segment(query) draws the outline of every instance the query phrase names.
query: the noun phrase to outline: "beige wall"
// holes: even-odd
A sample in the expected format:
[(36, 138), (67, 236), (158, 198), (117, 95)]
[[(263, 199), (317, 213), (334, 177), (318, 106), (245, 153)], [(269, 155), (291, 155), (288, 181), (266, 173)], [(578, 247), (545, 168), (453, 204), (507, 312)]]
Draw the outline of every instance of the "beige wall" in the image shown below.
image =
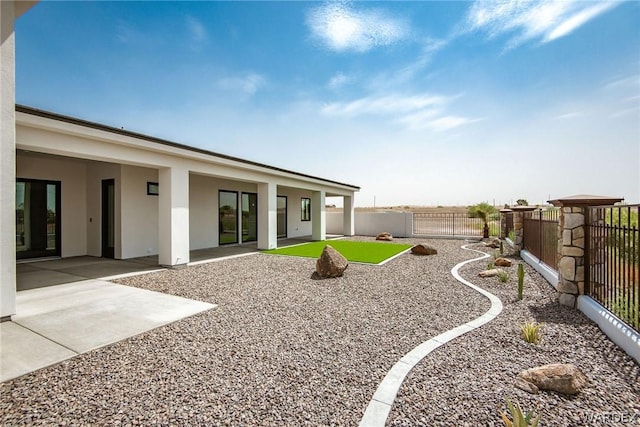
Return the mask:
[(291, 238), (295, 237), (308, 236), (312, 235), (312, 225), (311, 221), (301, 221), (301, 197), (311, 198), (313, 192), (285, 187), (278, 187), (277, 196), (287, 196), (287, 237)]
[(244, 192), (251, 193), (257, 193), (257, 185), (252, 183), (220, 179), (196, 174), (190, 174), (190, 187), (189, 191), (190, 195), (189, 203), (190, 229), (190, 250), (215, 247), (218, 247), (218, 194), (220, 190), (233, 191), (240, 193)]
[(158, 182), (158, 170), (154, 169), (121, 165), (120, 198), (121, 246), (120, 258), (124, 259), (159, 254), (159, 196), (147, 195), (147, 182)]

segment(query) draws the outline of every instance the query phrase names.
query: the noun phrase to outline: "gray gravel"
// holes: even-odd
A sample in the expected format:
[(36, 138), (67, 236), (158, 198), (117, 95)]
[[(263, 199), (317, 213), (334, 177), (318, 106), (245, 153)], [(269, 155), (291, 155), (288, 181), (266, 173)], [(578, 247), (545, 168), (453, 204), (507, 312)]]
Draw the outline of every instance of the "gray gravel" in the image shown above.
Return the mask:
[[(555, 291), (542, 276), (525, 264), (524, 300), (517, 301), (517, 259), (513, 259), (514, 265), (505, 269), (510, 275), (508, 283), (500, 283), (497, 278), (479, 278), (476, 273), (487, 268), (488, 260), (467, 265), (460, 271), (463, 276), (500, 298), (504, 306), (502, 314), (493, 321), (477, 330), (436, 350), (415, 367), (404, 381), (386, 425), (401, 426), (442, 425), (480, 426), (503, 425), (497, 415), (506, 410), (505, 397), (520, 404), (525, 411), (534, 410), (536, 414), (542, 414), (541, 426), (616, 425), (640, 425), (640, 366), (605, 336), (598, 327), (580, 312), (559, 305), (555, 300)], [(578, 396), (572, 397), (552, 392), (531, 395), (513, 386), (514, 379), (521, 370), (549, 363), (572, 363), (577, 365), (589, 378), (589, 386)], [(527, 320), (545, 323), (542, 330), (543, 341), (537, 345), (525, 343), (517, 325)], [(479, 244), (471, 247), (493, 253)]]
[[(310, 279), (316, 261), (262, 254), (120, 280), (125, 284), (218, 304), (217, 308), (0, 385), (0, 425), (64, 424), (69, 425), (157, 424), (172, 425), (357, 425), (376, 387), (393, 364), (416, 345), (444, 331), (479, 316), (489, 308), (489, 301), (454, 280), (448, 272), (456, 263), (476, 256), (460, 249), (461, 241), (396, 239), (410, 243), (425, 242), (438, 248), (440, 254), (426, 258), (405, 254), (382, 267), (351, 264), (341, 279), (318, 281)], [(489, 288), (504, 300), (505, 312), (498, 320), (435, 351), (410, 374), (388, 421), (395, 425), (490, 425), (497, 422), (504, 396), (515, 397), (527, 407), (537, 403), (547, 418), (562, 421), (562, 414), (569, 411), (572, 417), (585, 410), (629, 411), (638, 407), (638, 366), (599, 333), (599, 329), (575, 312), (558, 309), (538, 275), (529, 269), (525, 302), (513, 302), (514, 287), (476, 279), (475, 269), (487, 264), (479, 261), (461, 270), (464, 277)], [(590, 388), (578, 398), (568, 399), (551, 393), (532, 397), (512, 387), (512, 379), (520, 369), (553, 361), (573, 361), (583, 368), (591, 380)], [(537, 348), (521, 343), (514, 323), (531, 316), (546, 322), (544, 342)]]

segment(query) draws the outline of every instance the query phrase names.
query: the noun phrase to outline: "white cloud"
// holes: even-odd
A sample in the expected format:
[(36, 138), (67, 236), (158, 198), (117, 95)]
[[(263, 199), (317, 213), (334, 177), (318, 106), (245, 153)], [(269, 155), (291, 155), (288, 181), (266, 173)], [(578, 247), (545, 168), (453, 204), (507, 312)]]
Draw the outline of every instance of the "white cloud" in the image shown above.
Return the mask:
[(477, 1), (470, 9), (466, 18), (466, 31), (485, 31), (489, 37), (493, 37), (504, 34), (511, 34), (512, 38), (506, 47), (511, 48), (530, 40), (537, 40), (546, 43), (568, 35), (578, 28), (599, 15), (617, 6), (620, 2), (604, 1), (533, 0), (510, 1), (501, 0)]
[(207, 32), (204, 26), (200, 21), (195, 18), (191, 16), (186, 16), (186, 24), (188, 32), (191, 38), (194, 42), (201, 43), (207, 41)]
[(427, 95), (412, 96), (387, 95), (389, 96), (371, 97), (367, 97), (348, 102), (338, 102), (325, 105), (322, 110), (323, 114), (332, 115), (352, 116), (367, 115), (381, 115), (405, 113), (422, 109), (426, 107), (444, 103), (445, 99), (443, 97)]
[(347, 76), (341, 72), (338, 72), (337, 74), (332, 77), (329, 81), (327, 85), (328, 88), (332, 90), (337, 90), (344, 86), (345, 85), (350, 82), (351, 78)]
[(435, 131), (444, 131), (470, 123), (477, 120), (444, 113), (446, 105), (455, 98), (426, 94), (412, 96), (393, 95), (364, 97), (350, 102), (339, 102), (327, 104), (321, 109), (321, 113), (328, 116), (346, 117), (351, 118), (359, 116), (382, 116), (389, 121), (397, 123), (410, 130), (422, 130), (427, 129)]
[(266, 79), (262, 76), (256, 73), (250, 73), (242, 77), (231, 77), (219, 79), (217, 82), (217, 87), (224, 90), (240, 92), (245, 95), (251, 96), (266, 83)]
[(576, 118), (581, 116), (584, 114), (581, 112), (576, 112), (578, 111), (574, 112), (571, 112), (558, 115), (553, 118), (558, 119), (567, 119)]
[(307, 18), (307, 23), (314, 37), (318, 39), (328, 48), (337, 51), (352, 51), (365, 52), (377, 46), (389, 45), (400, 41), (406, 37), (408, 33), (407, 25), (401, 20), (388, 16), (384, 12), (377, 10), (355, 10), (346, 2), (332, 2), (312, 9)]

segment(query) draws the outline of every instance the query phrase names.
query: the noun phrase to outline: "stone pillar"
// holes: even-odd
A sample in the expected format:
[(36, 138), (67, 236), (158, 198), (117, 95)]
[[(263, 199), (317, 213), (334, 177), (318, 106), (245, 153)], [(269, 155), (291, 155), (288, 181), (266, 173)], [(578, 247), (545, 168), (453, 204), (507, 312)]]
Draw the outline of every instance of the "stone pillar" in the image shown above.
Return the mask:
[(501, 209), (500, 212), (500, 239), (505, 239), (508, 235), (508, 225), (509, 215), (511, 218), (511, 222), (513, 222), (513, 211), (510, 209)]
[(558, 246), (559, 250), (558, 256), (559, 258), (558, 267), (559, 279), (557, 287), (558, 295), (560, 303), (571, 307), (575, 306), (577, 296), (584, 294), (585, 266), (585, 229), (586, 225), (585, 216), (585, 211), (586, 207), (573, 207), (567, 206), (561, 208), (561, 214), (559, 224), (559, 228), (561, 235)]
[(559, 303), (570, 307), (576, 307), (577, 296), (585, 294), (586, 271), (589, 258), (586, 252), (588, 235), (588, 214), (589, 208), (595, 206), (612, 205), (622, 200), (622, 198), (617, 198), (598, 196), (573, 196), (550, 201), (555, 207), (561, 207), (561, 213), (559, 221), (558, 246), (558, 271), (559, 279), (557, 287)]
[(514, 250), (517, 255), (523, 249), (524, 237), (524, 218), (525, 212), (529, 212), (533, 211), (536, 207), (528, 206), (517, 206), (512, 209), (513, 213), (514, 237)]

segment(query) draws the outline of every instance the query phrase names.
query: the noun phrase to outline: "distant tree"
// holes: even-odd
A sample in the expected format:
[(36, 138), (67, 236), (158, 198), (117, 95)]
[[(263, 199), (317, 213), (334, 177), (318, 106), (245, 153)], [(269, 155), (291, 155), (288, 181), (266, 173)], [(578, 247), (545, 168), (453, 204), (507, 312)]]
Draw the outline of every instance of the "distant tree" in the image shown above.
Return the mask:
[(516, 202), (517, 206), (528, 206), (528, 201), (525, 199), (518, 199)]
[(484, 224), (483, 231), (483, 237), (488, 239), (489, 235), (489, 219), (490, 215), (496, 213), (497, 211), (495, 207), (484, 202), (478, 204), (467, 207), (467, 212), (470, 217), (475, 218), (481, 218)]

